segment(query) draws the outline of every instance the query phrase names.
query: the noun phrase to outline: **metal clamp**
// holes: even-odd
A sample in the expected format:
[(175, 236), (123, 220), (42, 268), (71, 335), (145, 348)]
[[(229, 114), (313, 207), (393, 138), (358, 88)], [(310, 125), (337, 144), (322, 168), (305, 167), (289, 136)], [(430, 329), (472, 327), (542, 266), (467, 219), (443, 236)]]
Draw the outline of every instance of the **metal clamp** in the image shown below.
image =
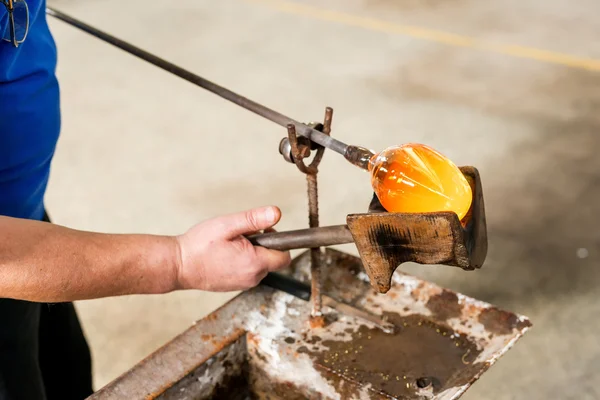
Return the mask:
[[(315, 174), (318, 172), (317, 168), (323, 156), (325, 148), (317, 143), (311, 141), (306, 137), (297, 135), (295, 124), (287, 124), (288, 133), (288, 137), (282, 139), (279, 145), (279, 151), (285, 160), (296, 165), (300, 171), (306, 174)], [(308, 124), (311, 128), (321, 132), (329, 136), (331, 129), (331, 124), (333, 111), (331, 107), (326, 107), (324, 124), (314, 123)], [(303, 161), (310, 156), (312, 150), (316, 150), (316, 154), (310, 164), (308, 165)]]

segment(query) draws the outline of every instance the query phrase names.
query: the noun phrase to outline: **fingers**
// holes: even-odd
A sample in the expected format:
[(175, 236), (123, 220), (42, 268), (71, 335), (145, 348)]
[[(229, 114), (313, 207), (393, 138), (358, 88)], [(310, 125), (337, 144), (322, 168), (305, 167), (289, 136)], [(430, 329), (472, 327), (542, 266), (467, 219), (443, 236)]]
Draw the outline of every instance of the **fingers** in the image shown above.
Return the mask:
[(263, 247), (255, 247), (256, 254), (258, 258), (260, 263), (268, 272), (272, 272), (280, 270), (287, 267), (291, 261), (290, 253), (274, 250), (270, 250)]
[(270, 207), (265, 207), (253, 209), (233, 214), (227, 215), (217, 219), (219, 225), (226, 238), (233, 238), (237, 236), (267, 229), (276, 224), (281, 219), (281, 212), (279, 208), (274, 206), (268, 206)]

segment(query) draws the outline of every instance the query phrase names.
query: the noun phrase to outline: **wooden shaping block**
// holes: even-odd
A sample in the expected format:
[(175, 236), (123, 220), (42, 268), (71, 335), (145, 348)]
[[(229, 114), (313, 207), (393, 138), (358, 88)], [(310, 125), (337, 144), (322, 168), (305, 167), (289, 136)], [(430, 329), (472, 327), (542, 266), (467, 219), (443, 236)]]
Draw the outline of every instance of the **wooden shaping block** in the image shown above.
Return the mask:
[(384, 210), (374, 194), (368, 213), (347, 215), (347, 223), (359, 252), (372, 286), (380, 292), (385, 294), (390, 288), (393, 273), (399, 265), (406, 262), (413, 262), (421, 264), (441, 264), (459, 267), (465, 270), (474, 270), (481, 267), (487, 255), (487, 233), (483, 195), (479, 172), (473, 167), (468, 166), (459, 168), (470, 183), (473, 194), (473, 200), (470, 208), (463, 221), (459, 221), (458, 216), (452, 212), (412, 213), (389, 213)]

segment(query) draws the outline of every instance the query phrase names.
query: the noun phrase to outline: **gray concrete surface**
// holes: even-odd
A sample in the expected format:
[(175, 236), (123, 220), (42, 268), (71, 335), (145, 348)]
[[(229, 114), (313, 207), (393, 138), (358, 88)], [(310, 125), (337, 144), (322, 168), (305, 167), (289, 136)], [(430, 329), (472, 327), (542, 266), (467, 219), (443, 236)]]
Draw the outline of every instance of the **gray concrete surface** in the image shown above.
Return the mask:
[[(450, 156), (458, 165), (477, 165), (483, 177), (491, 251), (485, 268), (472, 274), (444, 267), (407, 266), (403, 269), (464, 293), (530, 317), (535, 327), (463, 397), (467, 399), (599, 399), (597, 381), (600, 377), (599, 266), (600, 156), (600, 60), (598, 1), (537, 0), (492, 2), (422, 0), (309, 0), (297, 3), (263, 0), (179, 0), (175, 2), (51, 0), (52, 5), (300, 120), (320, 119), (326, 104), (335, 108), (333, 134), (346, 141), (378, 149), (406, 141), (425, 142)], [(55, 222), (78, 228), (112, 232), (178, 233), (200, 220), (228, 212), (271, 203), (283, 208), (282, 230), (306, 226), (303, 176), (282, 161), (275, 147), (284, 131), (276, 126), (54, 20), (51, 26), (58, 44), (64, 126), (51, 177), (47, 201)], [(96, 387), (100, 387), (233, 295), (188, 292), (159, 296), (132, 296), (77, 303), (93, 351)], [(340, 224), (347, 213), (365, 209), (371, 196), (367, 176), (332, 153), (325, 156), (320, 177), (322, 224)], [(512, 45), (557, 52), (551, 54)], [(340, 248), (355, 252), (351, 245)]]

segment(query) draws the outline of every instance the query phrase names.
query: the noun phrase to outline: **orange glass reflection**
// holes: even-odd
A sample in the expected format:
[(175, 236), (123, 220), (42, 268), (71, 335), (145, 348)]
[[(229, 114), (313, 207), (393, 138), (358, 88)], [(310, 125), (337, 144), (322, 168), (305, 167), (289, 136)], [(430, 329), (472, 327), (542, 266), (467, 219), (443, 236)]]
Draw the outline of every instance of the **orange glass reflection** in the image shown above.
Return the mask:
[(368, 168), (371, 174), (372, 186), (383, 207), (389, 212), (409, 212), (413, 213), (426, 212), (449, 211), (455, 212), (460, 220), (468, 213), (472, 200), (472, 191), (468, 182), (456, 165), (450, 160), (435, 150), (425, 145), (409, 143), (399, 146), (391, 147), (374, 156), (370, 159)]

